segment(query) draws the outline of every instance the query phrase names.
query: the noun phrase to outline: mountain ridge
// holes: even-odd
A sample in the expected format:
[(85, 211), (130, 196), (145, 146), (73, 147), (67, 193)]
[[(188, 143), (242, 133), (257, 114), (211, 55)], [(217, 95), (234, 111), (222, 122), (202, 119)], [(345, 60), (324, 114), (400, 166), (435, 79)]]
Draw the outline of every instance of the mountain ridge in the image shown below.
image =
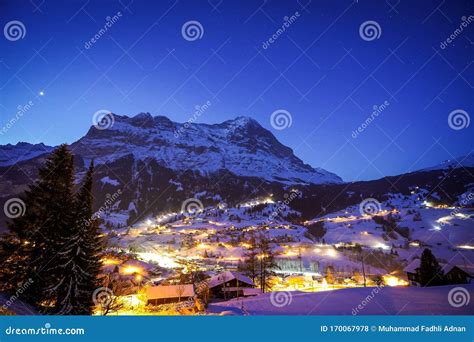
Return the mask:
[(313, 168), (294, 155), (292, 149), (280, 143), (272, 133), (264, 128), (254, 119), (242, 116), (216, 124), (186, 123), (176, 123), (163, 116), (153, 116), (148, 113), (141, 113), (133, 117), (124, 116), (113, 114), (113, 123), (106, 129), (98, 129), (92, 125), (87, 134), (71, 145), (71, 149), (82, 156), (86, 160), (94, 159), (99, 164), (116, 160), (130, 153), (137, 159), (155, 158), (161, 165), (174, 170), (192, 170), (207, 174), (212, 174), (221, 170), (227, 170), (239, 176), (257, 177), (267, 181), (274, 181), (287, 184), (312, 184), (343, 183), (339, 176), (320, 168)]

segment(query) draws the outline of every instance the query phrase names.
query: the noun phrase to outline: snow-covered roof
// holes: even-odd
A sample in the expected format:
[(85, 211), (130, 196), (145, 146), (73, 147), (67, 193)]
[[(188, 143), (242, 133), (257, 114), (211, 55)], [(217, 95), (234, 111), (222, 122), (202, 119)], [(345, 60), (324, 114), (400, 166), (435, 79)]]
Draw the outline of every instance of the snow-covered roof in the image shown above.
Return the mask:
[(474, 276), (474, 265), (455, 265), (459, 268), (468, 274), (472, 277)]
[(192, 284), (188, 284), (184, 285), (177, 285), (157, 286), (153, 286), (146, 289), (146, 296), (148, 300), (169, 298), (190, 297), (194, 296), (194, 289)]
[[(445, 274), (449, 272), (455, 267), (457, 267), (465, 272), (470, 275), (474, 275), (474, 266), (470, 265), (463, 265), (453, 264), (447, 263), (449, 264), (440, 264), (442, 272)], [(404, 269), (405, 272), (412, 273), (416, 273), (417, 270), (420, 266), (420, 259), (414, 259), (412, 262), (407, 265)]]
[(474, 276), (474, 266), (472, 265), (467, 265), (449, 264), (445, 264), (442, 269), (444, 273), (445, 274), (449, 272), (455, 267), (459, 268), (460, 269), (471, 276)]
[(212, 288), (222, 284), (229, 281), (236, 279), (240, 282), (242, 282), (253, 286), (255, 285), (253, 281), (249, 278), (238, 272), (226, 271), (210, 278), (208, 282), (209, 286), (209, 288)]

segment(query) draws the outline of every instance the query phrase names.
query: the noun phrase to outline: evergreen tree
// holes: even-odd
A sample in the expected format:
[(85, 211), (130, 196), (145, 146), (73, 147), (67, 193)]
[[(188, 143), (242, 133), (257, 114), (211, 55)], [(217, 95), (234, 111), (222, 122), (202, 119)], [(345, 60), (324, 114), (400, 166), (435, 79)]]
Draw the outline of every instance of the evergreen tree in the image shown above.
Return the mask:
[(259, 264), (258, 255), (259, 254), (255, 238), (256, 237), (252, 236), (249, 242), (250, 246), (244, 256), (245, 260), (242, 266), (242, 272), (252, 279), (254, 283), (258, 275)]
[(420, 278), (420, 282), (421, 286), (432, 286), (443, 285), (444, 281), (444, 276), (441, 268), (437, 260), (430, 249), (425, 249), (422, 254), (420, 262), (419, 274)]
[(53, 152), (39, 172), (38, 179), (25, 193), (21, 198), (25, 204), (26, 211), (24, 215), (13, 220), (9, 226), (9, 233), (0, 240), (0, 280), (2, 291), (10, 292), (27, 282), (32, 283), (22, 295), (22, 299), (38, 308), (41, 312), (61, 314), (91, 314), (93, 309), (92, 294), (98, 285), (97, 280), (100, 269), (100, 254), (102, 245), (97, 222), (92, 219), (92, 180), (94, 167), (92, 163), (76, 195), (73, 195), (74, 173), (73, 157), (66, 145), (62, 145)]
[(270, 286), (270, 277), (274, 274), (273, 269), (278, 268), (275, 258), (275, 254), (270, 245), (270, 241), (265, 237), (261, 236), (258, 242), (258, 247), (260, 252), (259, 259), (259, 275), (260, 287), (263, 294)]
[(8, 282), (7, 287), (15, 287), (28, 281), (32, 281), (34, 285), (24, 292), (23, 299), (43, 311), (55, 305), (55, 293), (51, 289), (51, 285), (55, 284), (61, 276), (60, 272), (54, 266), (58, 255), (64, 246), (62, 242), (62, 234), (73, 225), (73, 183), (74, 177), (73, 158), (66, 145), (60, 145), (47, 160), (44, 167), (39, 170), (38, 179), (25, 193), (21, 198), (25, 204), (26, 211), (24, 215), (14, 219), (9, 226), (10, 233), (1, 243), (11, 253), (8, 257), (2, 256), (1, 280)]
[(92, 162), (74, 201), (74, 224), (63, 232), (62, 237), (65, 248), (59, 254), (56, 269), (60, 271), (61, 277), (58, 282), (54, 287), (57, 293), (57, 304), (55, 313), (65, 315), (87, 315), (92, 313), (93, 307), (92, 296), (94, 291), (98, 286), (97, 280), (100, 269), (100, 254), (101, 242), (99, 238), (98, 226), (96, 220), (92, 220), (92, 188), (94, 167)]

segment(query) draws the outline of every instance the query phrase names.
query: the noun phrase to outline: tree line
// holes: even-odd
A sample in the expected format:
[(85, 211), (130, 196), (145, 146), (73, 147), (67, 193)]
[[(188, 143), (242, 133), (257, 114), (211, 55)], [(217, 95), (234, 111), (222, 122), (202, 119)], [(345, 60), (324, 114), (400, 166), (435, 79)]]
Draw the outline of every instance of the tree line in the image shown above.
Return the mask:
[(44, 165), (39, 171), (37, 181), (19, 198), (25, 203), (25, 214), (13, 219), (8, 223), (8, 231), (0, 238), (0, 290), (7, 293), (14, 293), (16, 289), (26, 283), (31, 283), (19, 298), (36, 308), (40, 313), (66, 315), (91, 315), (95, 306), (92, 299), (94, 291), (98, 288), (98, 277), (101, 265), (100, 261), (103, 245), (97, 220), (93, 219), (92, 206), (93, 202), (92, 189), (94, 170), (93, 160), (79, 185), (75, 188), (74, 158), (66, 145), (61, 145), (48, 157)]
[(275, 274), (273, 270), (279, 268), (276, 259), (276, 255), (271, 246), (268, 238), (262, 235), (257, 237), (252, 236), (249, 241), (249, 248), (244, 256), (244, 260), (238, 266), (239, 271), (247, 275), (254, 283), (258, 283), (260, 288), (263, 293), (271, 288), (270, 278)]

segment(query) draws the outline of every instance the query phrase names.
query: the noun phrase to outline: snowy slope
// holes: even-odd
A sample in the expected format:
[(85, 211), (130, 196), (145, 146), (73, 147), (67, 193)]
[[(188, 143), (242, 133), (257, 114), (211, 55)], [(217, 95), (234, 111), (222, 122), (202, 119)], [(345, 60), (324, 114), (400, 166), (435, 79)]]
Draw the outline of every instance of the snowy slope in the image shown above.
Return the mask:
[(42, 144), (44, 143), (36, 144), (32, 144), (24, 142), (20, 142), (15, 145), (10, 144), (4, 145), (0, 145), (0, 166), (9, 166), (22, 161), (31, 159), (43, 154), (51, 152), (53, 149), (53, 147)]
[[(348, 289), (333, 291), (310, 293), (296, 292), (267, 293), (253, 298), (237, 299), (209, 305), (208, 312), (217, 314), (228, 311), (236, 315), (351, 315), (355, 314), (362, 315), (472, 315), (474, 311), (474, 300), (469, 301), (466, 306), (456, 307), (449, 304), (448, 297), (449, 291), (457, 286), (427, 287), (426, 288), (410, 287), (385, 287), (376, 289), (372, 287)], [(474, 284), (461, 286), (474, 296)], [(362, 305), (362, 309), (355, 311), (358, 305)]]
[(306, 226), (318, 221), (323, 221), (327, 232), (320, 241), (312, 240), (307, 234), (307, 228), (301, 223), (290, 222), (288, 215), (295, 217), (296, 212), (292, 211), (283, 203), (274, 202), (270, 199), (257, 199), (242, 203), (237, 207), (226, 207), (222, 209), (210, 207), (191, 217), (184, 217), (179, 213), (170, 213), (156, 217), (150, 217), (136, 224), (130, 229), (126, 228), (123, 215), (112, 213), (110, 217), (102, 217), (114, 225), (121, 223), (124, 228), (118, 229), (113, 244), (126, 250), (131, 247), (147, 261), (158, 254), (157, 262), (164, 266), (175, 265), (179, 258), (190, 257), (206, 263), (202, 256), (207, 255), (215, 264), (215, 258), (235, 264), (245, 255), (247, 248), (246, 239), (249, 233), (262, 233), (270, 238), (274, 250), (278, 255), (279, 269), (275, 272), (284, 274), (301, 273), (319, 275), (330, 265), (347, 274), (351, 274), (353, 270), (360, 270), (360, 261), (350, 248), (358, 243), (365, 251), (374, 253), (377, 259), (365, 265), (367, 274), (373, 275), (390, 273), (396, 269), (401, 270), (414, 259), (419, 258), (425, 248), (430, 248), (441, 263), (464, 264), (474, 262), (474, 244), (473, 223), (474, 212), (465, 208), (459, 208), (455, 211), (456, 215), (451, 215), (453, 208), (443, 208), (427, 207), (419, 197), (423, 190), (418, 193), (408, 197), (393, 193), (389, 200), (381, 203), (382, 211), (379, 216), (396, 215), (397, 225), (408, 230), (410, 236), (403, 236), (398, 233), (389, 234), (369, 216), (359, 214), (357, 205), (304, 223)]
[(154, 159), (167, 168), (178, 171), (193, 170), (207, 176), (220, 170), (227, 170), (238, 176), (258, 177), (266, 180), (289, 184), (302, 183), (339, 183), (343, 181), (338, 176), (322, 169), (309, 166), (296, 157), (291, 149), (283, 145), (267, 130), (262, 127), (253, 118), (241, 117), (218, 124), (181, 124), (173, 122), (162, 116), (153, 117), (146, 112), (133, 117), (114, 115), (114, 124), (106, 130), (99, 130), (92, 126), (87, 135), (72, 145), (73, 151), (88, 160), (94, 158), (98, 164), (113, 161), (132, 153), (136, 160)]
[(447, 169), (465, 167), (474, 167), (474, 153), (470, 153), (470, 154), (456, 158), (448, 160), (445, 161), (437, 165), (427, 168), (420, 170), (421, 171), (427, 171), (443, 169)]
[(324, 237), (326, 242), (330, 244), (345, 243), (356, 243), (368, 248), (385, 250), (389, 252), (393, 248), (399, 255), (398, 259), (408, 262), (419, 257), (425, 248), (430, 248), (438, 259), (442, 262), (446, 262), (462, 264), (474, 262), (474, 212), (471, 208), (457, 207), (439, 207), (427, 202), (424, 198), (426, 191), (420, 189), (413, 191), (413, 195), (389, 194), (389, 199), (380, 203), (381, 211), (377, 214), (386, 217), (390, 214), (396, 217), (398, 227), (407, 228), (409, 233), (408, 239), (397, 233), (390, 236), (383, 229), (381, 225), (376, 223), (371, 216), (361, 214), (359, 205), (349, 207), (343, 210), (312, 220), (311, 222), (323, 221), (327, 232)]

